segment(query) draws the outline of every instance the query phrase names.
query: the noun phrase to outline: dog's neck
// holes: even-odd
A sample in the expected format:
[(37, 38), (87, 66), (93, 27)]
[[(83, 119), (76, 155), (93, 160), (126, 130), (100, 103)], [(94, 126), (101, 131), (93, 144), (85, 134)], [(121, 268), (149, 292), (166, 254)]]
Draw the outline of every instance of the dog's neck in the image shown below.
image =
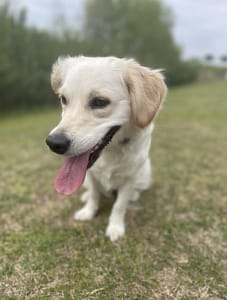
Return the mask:
[(129, 122), (124, 125), (121, 128), (116, 134), (113, 138), (108, 148), (114, 147), (119, 147), (123, 148), (128, 147), (126, 146), (132, 144), (135, 142), (141, 139), (144, 139), (144, 136), (150, 136), (154, 126), (153, 123), (150, 124), (146, 127), (141, 129), (130, 122)]

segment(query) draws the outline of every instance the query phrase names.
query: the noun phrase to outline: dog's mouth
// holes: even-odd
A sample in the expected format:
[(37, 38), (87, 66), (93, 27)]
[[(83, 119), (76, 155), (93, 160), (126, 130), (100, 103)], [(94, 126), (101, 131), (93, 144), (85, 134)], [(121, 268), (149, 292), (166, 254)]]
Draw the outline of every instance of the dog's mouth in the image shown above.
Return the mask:
[(87, 169), (93, 166), (93, 165), (99, 157), (103, 149), (109, 144), (113, 137), (120, 128), (120, 126), (113, 126), (99, 142), (90, 150), (80, 155), (66, 158), (62, 166), (57, 175), (55, 182), (55, 188), (58, 193), (66, 195), (69, 195), (76, 191), (82, 184), (85, 178)]
[(120, 126), (115, 126), (111, 128), (107, 133), (96, 146), (92, 149), (90, 154), (88, 163), (87, 168), (89, 168), (93, 165), (100, 155), (103, 149), (109, 144), (113, 137), (120, 128)]

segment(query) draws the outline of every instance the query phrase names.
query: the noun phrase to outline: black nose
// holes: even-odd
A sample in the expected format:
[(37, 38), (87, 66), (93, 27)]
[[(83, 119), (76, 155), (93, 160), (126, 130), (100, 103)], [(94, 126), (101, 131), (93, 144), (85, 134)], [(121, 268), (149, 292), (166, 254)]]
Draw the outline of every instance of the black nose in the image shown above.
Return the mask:
[(58, 154), (64, 154), (68, 149), (70, 145), (70, 140), (63, 134), (52, 134), (48, 136), (46, 140), (46, 143), (52, 151)]

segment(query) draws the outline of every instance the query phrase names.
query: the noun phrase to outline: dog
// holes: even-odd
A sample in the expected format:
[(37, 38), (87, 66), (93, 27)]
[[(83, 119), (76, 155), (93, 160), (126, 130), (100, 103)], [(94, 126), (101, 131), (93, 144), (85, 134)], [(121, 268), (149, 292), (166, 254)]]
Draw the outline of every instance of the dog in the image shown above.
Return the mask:
[(91, 220), (96, 214), (99, 208), (100, 198), (104, 195), (108, 197), (116, 196), (105, 235), (113, 242), (125, 235), (125, 215), (129, 201), (136, 201), (140, 196), (141, 192), (148, 189), (151, 184), (151, 166), (149, 155), (154, 119), (158, 112), (165, 97), (167, 89), (161, 70), (153, 70), (142, 66), (133, 59), (129, 59), (113, 57), (86, 57), (82, 56), (72, 57), (60, 57), (53, 66), (51, 77), (51, 85), (53, 90), (59, 97), (62, 108), (62, 118), (59, 124), (51, 131), (46, 140), (47, 144), (51, 150), (58, 154), (65, 155), (66, 158), (55, 180), (55, 187), (58, 193), (66, 195), (72, 194), (84, 183), (85, 190), (81, 198), (85, 205), (73, 215), (76, 220), (84, 221)]

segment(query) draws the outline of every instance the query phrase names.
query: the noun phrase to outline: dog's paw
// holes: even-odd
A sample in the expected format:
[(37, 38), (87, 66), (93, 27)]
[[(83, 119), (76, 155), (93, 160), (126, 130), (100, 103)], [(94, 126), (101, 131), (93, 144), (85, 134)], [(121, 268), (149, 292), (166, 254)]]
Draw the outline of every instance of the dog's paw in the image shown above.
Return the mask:
[(125, 227), (122, 223), (122, 225), (116, 224), (109, 224), (106, 230), (106, 236), (109, 237), (112, 242), (114, 242), (118, 240), (120, 238), (124, 236), (125, 232)]
[(85, 205), (83, 208), (75, 212), (74, 217), (75, 220), (80, 221), (87, 221), (92, 219), (95, 215), (96, 211), (92, 210)]

